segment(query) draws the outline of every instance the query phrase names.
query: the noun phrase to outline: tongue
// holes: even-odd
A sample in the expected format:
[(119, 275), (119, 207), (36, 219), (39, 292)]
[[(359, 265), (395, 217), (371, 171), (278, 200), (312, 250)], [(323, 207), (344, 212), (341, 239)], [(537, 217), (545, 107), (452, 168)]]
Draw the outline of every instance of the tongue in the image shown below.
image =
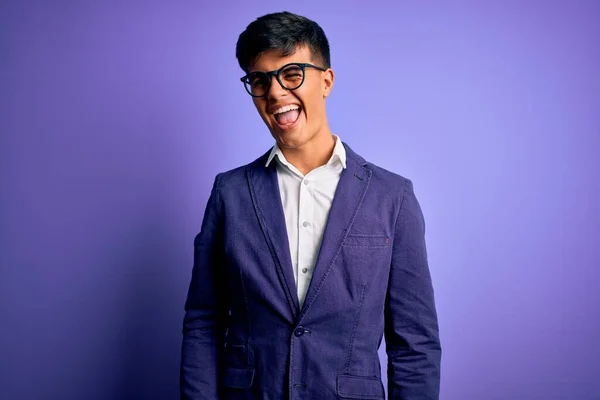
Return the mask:
[(278, 120), (279, 124), (284, 125), (292, 123), (296, 121), (299, 115), (299, 111), (297, 110), (292, 110), (287, 112), (279, 114)]

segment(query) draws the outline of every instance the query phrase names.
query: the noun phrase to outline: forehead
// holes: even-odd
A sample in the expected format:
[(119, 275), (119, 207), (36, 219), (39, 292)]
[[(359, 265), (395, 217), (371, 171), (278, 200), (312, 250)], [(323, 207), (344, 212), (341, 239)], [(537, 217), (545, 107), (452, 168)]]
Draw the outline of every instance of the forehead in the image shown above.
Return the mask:
[(302, 46), (297, 48), (295, 52), (287, 56), (282, 56), (280, 51), (272, 50), (268, 50), (262, 53), (250, 67), (248, 72), (259, 71), (264, 71), (262, 72), (276, 70), (288, 63), (295, 62), (303, 63), (312, 62), (311, 53), (307, 46)]

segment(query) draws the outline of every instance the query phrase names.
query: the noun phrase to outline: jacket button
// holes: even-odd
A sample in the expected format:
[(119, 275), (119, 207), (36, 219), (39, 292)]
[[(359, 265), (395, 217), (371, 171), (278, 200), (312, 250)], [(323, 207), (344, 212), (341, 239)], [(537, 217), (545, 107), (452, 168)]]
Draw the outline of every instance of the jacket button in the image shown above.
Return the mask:
[(295, 336), (299, 337), (303, 335), (304, 333), (304, 328), (302, 327), (298, 327), (294, 332)]

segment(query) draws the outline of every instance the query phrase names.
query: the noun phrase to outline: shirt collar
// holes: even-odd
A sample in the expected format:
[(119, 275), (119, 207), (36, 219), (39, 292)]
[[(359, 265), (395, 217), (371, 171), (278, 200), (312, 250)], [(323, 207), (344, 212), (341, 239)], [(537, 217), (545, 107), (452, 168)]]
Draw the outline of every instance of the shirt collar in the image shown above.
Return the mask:
[[(341, 163), (344, 169), (346, 168), (346, 153), (345, 149), (341, 140), (338, 135), (333, 135), (335, 139), (335, 144), (332, 155), (326, 164), (331, 164), (337, 160)], [(275, 156), (277, 156), (279, 161), (285, 165), (289, 164), (278, 145), (276, 143), (271, 150), (265, 166), (268, 167)]]

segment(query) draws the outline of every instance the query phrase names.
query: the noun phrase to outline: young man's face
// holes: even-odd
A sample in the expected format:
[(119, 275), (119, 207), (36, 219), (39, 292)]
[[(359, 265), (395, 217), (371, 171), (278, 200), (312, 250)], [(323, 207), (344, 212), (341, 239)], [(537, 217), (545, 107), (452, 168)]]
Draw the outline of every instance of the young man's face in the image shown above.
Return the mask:
[[(315, 142), (329, 134), (325, 106), (325, 99), (332, 89), (334, 77), (332, 69), (321, 71), (314, 68), (306, 67), (304, 71), (304, 80), (301, 86), (294, 90), (288, 90), (283, 88), (273, 75), (270, 87), (265, 97), (253, 98), (254, 103), (263, 120), (280, 147), (291, 149), (299, 149), (308, 143)], [(276, 70), (289, 63), (307, 63), (322, 67), (322, 63), (312, 59), (310, 50), (304, 46), (298, 48), (294, 54), (282, 58), (277, 52), (269, 51), (262, 54), (250, 68), (249, 72), (259, 71), (266, 72)], [(287, 109), (291, 110), (284, 113)]]

